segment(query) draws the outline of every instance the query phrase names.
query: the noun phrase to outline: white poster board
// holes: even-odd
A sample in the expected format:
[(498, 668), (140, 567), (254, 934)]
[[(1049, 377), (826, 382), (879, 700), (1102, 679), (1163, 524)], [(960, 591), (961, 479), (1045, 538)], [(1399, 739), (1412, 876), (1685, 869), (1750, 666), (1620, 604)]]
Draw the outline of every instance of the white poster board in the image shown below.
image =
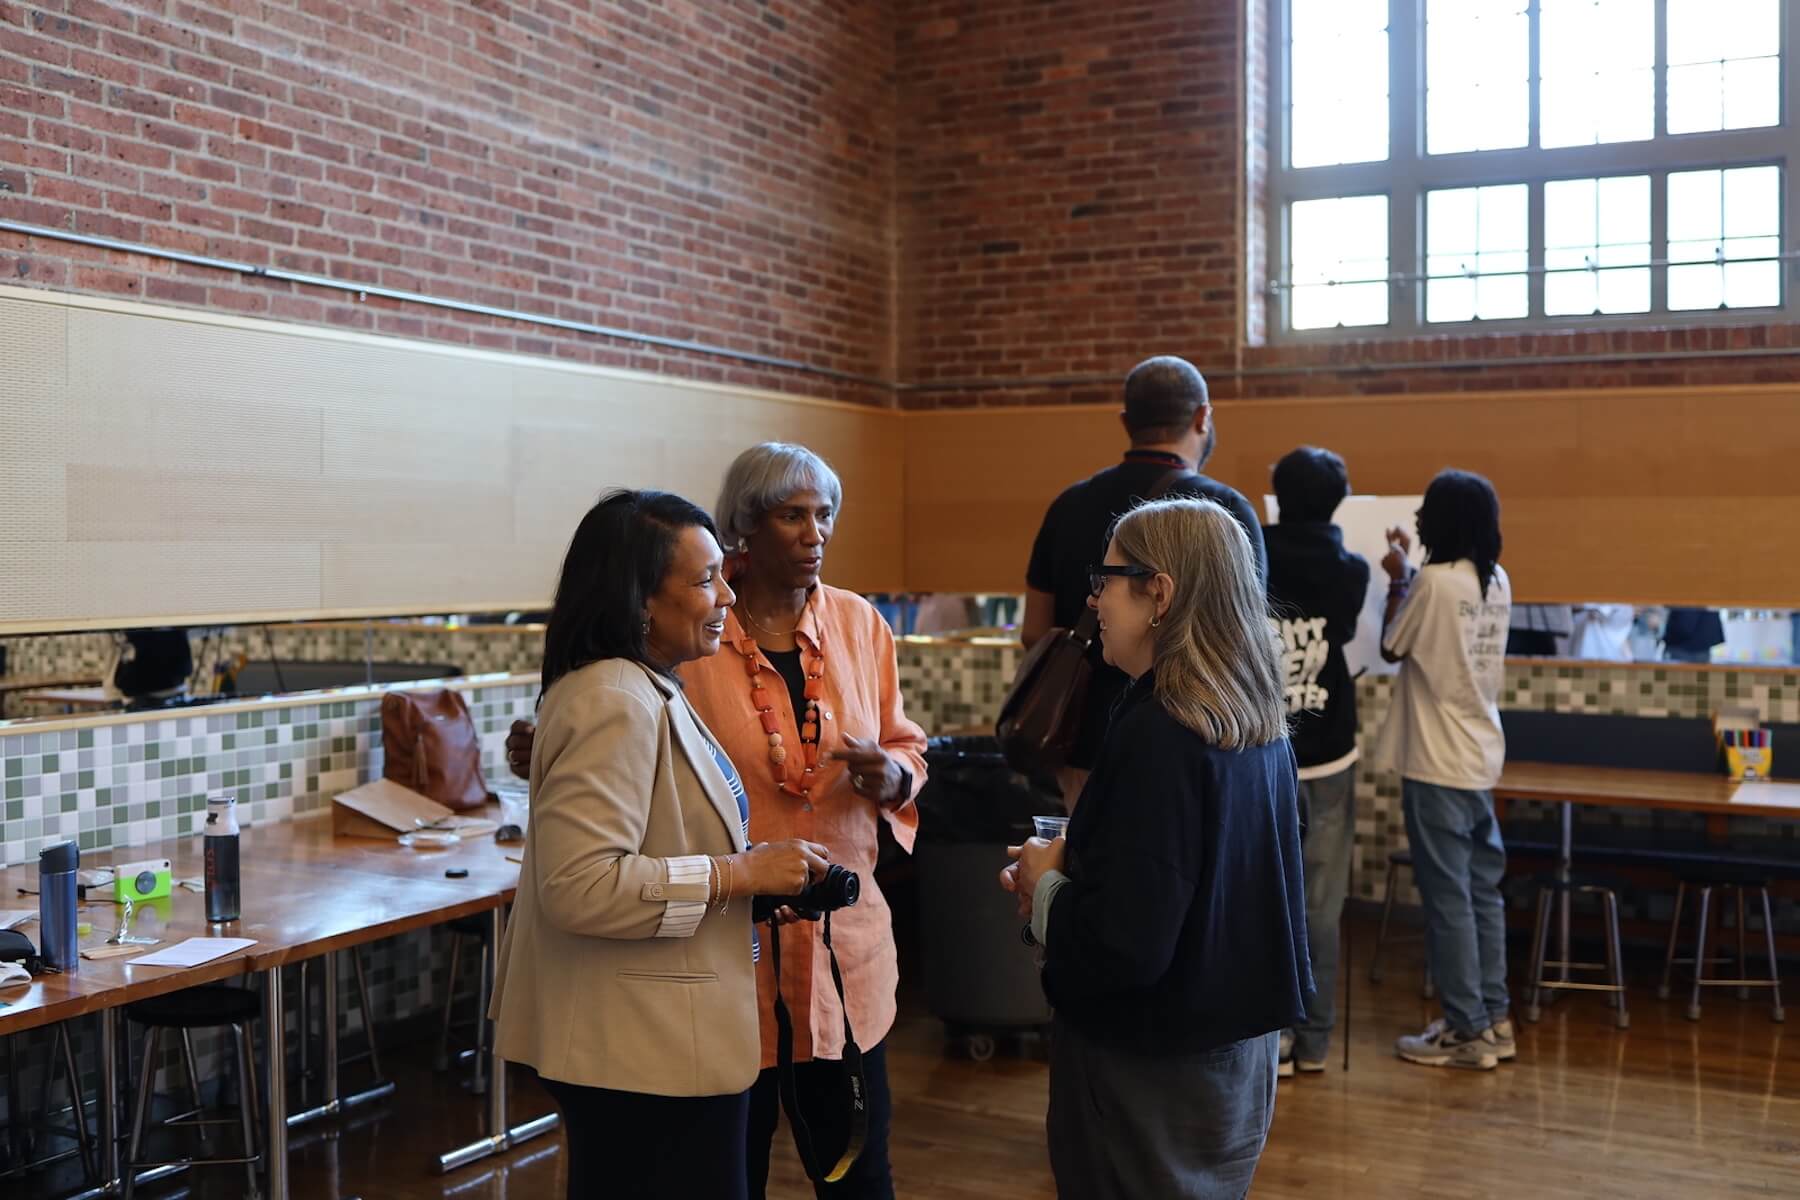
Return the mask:
[[(1345, 499), (1332, 518), (1343, 531), (1346, 549), (1363, 556), (1370, 565), (1370, 582), (1355, 638), (1346, 648), (1347, 665), (1353, 678), (1363, 673), (1393, 674), (1398, 666), (1383, 661), (1380, 652), (1381, 621), (1384, 613), (1388, 580), (1380, 564), (1387, 551), (1386, 530), (1397, 526), (1407, 531), (1414, 541), (1410, 557), (1415, 566), (1423, 564), (1423, 552), (1416, 535), (1415, 516), (1423, 497), (1354, 495)], [(1273, 494), (1263, 497), (1268, 521), (1272, 524), (1278, 520), (1278, 504)]]

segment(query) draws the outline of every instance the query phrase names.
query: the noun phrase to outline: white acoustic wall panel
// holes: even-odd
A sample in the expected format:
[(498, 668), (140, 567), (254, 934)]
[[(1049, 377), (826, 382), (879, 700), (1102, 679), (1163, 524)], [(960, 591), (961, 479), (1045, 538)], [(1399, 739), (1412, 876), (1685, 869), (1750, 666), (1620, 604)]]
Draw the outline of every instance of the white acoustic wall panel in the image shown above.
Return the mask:
[(893, 412), (510, 355), (15, 288), (0, 288), (0, 634), (91, 627), (482, 609), (546, 604), (573, 524), (605, 488), (648, 485), (681, 492), (710, 509), (725, 465), (748, 444), (771, 439), (802, 441), (834, 461), (850, 496), (827, 569), (833, 583), (870, 590), (901, 587), (899, 417)]

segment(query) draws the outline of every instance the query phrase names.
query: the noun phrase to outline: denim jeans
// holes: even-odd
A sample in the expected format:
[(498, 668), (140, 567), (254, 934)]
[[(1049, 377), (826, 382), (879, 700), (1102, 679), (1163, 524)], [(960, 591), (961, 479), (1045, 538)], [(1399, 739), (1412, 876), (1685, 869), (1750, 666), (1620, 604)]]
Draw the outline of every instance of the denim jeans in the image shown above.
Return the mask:
[(1308, 941), (1316, 992), (1308, 999), (1305, 1020), (1294, 1029), (1294, 1056), (1313, 1063), (1326, 1059), (1335, 1018), (1340, 919), (1348, 887), (1353, 849), (1356, 770), (1354, 766), (1334, 775), (1299, 782), (1299, 795)]
[(1425, 912), (1428, 961), (1450, 1026), (1462, 1035), (1477, 1034), (1506, 1017), (1510, 1007), (1506, 978), (1505, 910), (1499, 887), (1505, 871), (1505, 852), (1490, 792), (1447, 788), (1406, 779), (1402, 781), (1403, 808), (1417, 885)]

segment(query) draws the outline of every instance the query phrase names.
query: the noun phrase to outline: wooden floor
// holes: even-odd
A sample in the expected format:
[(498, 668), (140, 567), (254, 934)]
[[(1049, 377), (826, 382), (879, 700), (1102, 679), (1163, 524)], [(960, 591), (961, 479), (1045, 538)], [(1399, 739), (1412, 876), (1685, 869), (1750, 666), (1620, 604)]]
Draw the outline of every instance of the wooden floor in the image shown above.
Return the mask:
[[(1412, 1067), (1392, 1058), (1392, 1037), (1419, 1028), (1431, 1013), (1417, 994), (1416, 944), (1394, 953), (1384, 987), (1355, 981), (1351, 1069), (1282, 1083), (1273, 1130), (1252, 1195), (1273, 1200), (1421, 1197), (1561, 1200), (1800, 1196), (1800, 1038), (1769, 1022), (1767, 1004), (1715, 992), (1699, 1025), (1683, 1020), (1680, 1003), (1654, 1000), (1650, 962), (1633, 1000), (1631, 1031), (1618, 1033), (1599, 997), (1575, 995), (1550, 1008), (1538, 1026), (1521, 1026), (1519, 1061), (1494, 1073), (1464, 1073)], [(1032, 1058), (1005, 1055), (980, 1064), (946, 1051), (942, 1027), (914, 1003), (889, 1042), (896, 1112), (892, 1152), (899, 1195), (944, 1200), (1001, 1200), (1055, 1195), (1042, 1147), (1047, 1068)], [(303, 1133), (295, 1159), (293, 1196), (304, 1200), (448, 1198), (463, 1200), (548, 1200), (562, 1195), (560, 1134), (443, 1178), (426, 1172), (431, 1155), (479, 1134), (479, 1104), (425, 1069), (421, 1052), (393, 1051), (401, 1094), (330, 1132)], [(811, 1194), (783, 1141), (769, 1195), (795, 1200)], [(184, 1185), (196, 1199), (241, 1195), (238, 1173), (200, 1172)], [(515, 1092), (514, 1120), (549, 1108), (543, 1096), (527, 1083)]]

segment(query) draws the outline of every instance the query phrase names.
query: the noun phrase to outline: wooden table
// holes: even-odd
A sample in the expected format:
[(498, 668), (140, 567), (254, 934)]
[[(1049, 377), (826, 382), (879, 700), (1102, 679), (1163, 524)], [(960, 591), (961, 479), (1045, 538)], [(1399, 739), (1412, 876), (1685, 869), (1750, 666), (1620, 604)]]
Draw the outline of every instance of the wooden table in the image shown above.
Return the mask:
[[(118, 1007), (199, 984), (257, 973), (264, 975), (264, 1011), (269, 1050), (266, 1155), (269, 1197), (287, 1200), (286, 1131), (299, 1119), (335, 1113), (341, 1106), (336, 1087), (334, 952), (465, 916), (488, 913), (496, 949), (503, 931), (503, 915), (517, 888), (519, 850), (480, 836), (446, 850), (416, 851), (382, 840), (334, 837), (328, 819), (304, 819), (245, 829), (241, 841), (243, 918), (219, 927), (205, 923), (202, 896), (178, 887), (170, 899), (140, 905), (132, 932), (159, 936), (165, 945), (189, 936), (243, 936), (257, 939), (250, 948), (193, 968), (134, 967), (130, 958), (84, 961), (76, 974), (44, 976), (0, 996), (0, 1036), (94, 1012), (101, 1020), (101, 1141), (104, 1180), (90, 1195), (112, 1194), (121, 1184), (116, 1110)], [(326, 964), (326, 1106), (294, 1117), (287, 1112), (282, 967), (320, 956)], [(440, 1169), (449, 1170), (548, 1131), (557, 1125), (554, 1113), (513, 1127), (507, 1125), (505, 1072), (496, 1058), (490, 1068), (488, 1137), (440, 1156)], [(167, 857), (177, 880), (203, 873), (203, 839), (191, 837), (112, 851), (106, 858), (120, 862)], [(96, 927), (82, 945), (98, 945), (115, 930), (120, 907), (103, 899), (83, 903), (82, 918)], [(12, 903), (19, 887), (36, 888), (35, 866), (0, 870), (0, 896)], [(446, 878), (450, 867), (467, 871), (466, 878)]]
[(81, 676), (64, 673), (34, 675), (0, 675), (0, 719), (4, 719), (7, 696), (13, 692), (28, 692), (44, 689), (67, 688), (96, 688), (102, 681), (90, 676)]
[(59, 706), (67, 713), (77, 710), (102, 710), (123, 706), (124, 700), (109, 696), (104, 687), (95, 685), (58, 688), (45, 688), (28, 691), (20, 696), (21, 702)]
[[(1497, 801), (1529, 800), (1560, 805), (1560, 839), (1558, 873), (1566, 881), (1573, 866), (1573, 806), (1643, 808), (1698, 813), (1706, 818), (1709, 835), (1722, 836), (1731, 817), (1754, 816), (1785, 820), (1800, 820), (1800, 784), (1776, 781), (1738, 782), (1720, 774), (1570, 765), (1523, 761), (1507, 763), (1493, 794)], [(1558, 902), (1561, 982), (1569, 982), (1571, 896), (1565, 889)]]

